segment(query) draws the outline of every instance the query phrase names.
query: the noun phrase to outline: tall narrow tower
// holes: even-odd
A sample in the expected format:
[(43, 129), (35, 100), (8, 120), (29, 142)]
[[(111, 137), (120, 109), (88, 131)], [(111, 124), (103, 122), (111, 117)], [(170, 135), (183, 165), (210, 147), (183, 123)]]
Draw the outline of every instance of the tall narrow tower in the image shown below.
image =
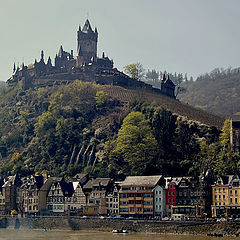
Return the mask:
[(92, 29), (89, 20), (87, 19), (84, 26), (81, 31), (81, 27), (79, 25), (79, 29), (77, 32), (77, 56), (79, 56), (83, 57), (85, 63), (89, 63), (92, 58), (96, 59), (97, 55), (97, 49), (98, 33), (96, 28), (94, 32)]

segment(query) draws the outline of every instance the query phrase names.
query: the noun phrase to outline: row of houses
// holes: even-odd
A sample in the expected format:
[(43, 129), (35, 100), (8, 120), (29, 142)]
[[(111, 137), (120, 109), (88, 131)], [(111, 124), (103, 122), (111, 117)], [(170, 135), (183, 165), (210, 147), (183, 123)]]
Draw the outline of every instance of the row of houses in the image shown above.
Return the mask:
[(44, 174), (20, 178), (16, 175), (10, 176), (5, 180), (0, 180), (0, 215), (9, 214), (14, 208), (19, 214), (27, 216), (31, 215), (35, 216), (40, 215), (108, 215), (113, 216), (120, 215), (126, 217), (135, 217), (148, 218), (157, 217), (162, 218), (167, 216), (170, 217), (175, 214), (181, 214), (190, 217), (203, 217), (210, 216), (212, 212), (211, 208), (212, 202), (212, 186), (213, 182), (211, 174), (208, 171), (205, 175), (199, 178), (187, 177), (165, 177), (161, 175), (151, 176), (128, 176), (124, 181), (116, 182), (109, 178), (101, 178), (89, 179), (88, 174), (78, 174), (71, 179), (65, 180), (64, 177), (51, 177)]

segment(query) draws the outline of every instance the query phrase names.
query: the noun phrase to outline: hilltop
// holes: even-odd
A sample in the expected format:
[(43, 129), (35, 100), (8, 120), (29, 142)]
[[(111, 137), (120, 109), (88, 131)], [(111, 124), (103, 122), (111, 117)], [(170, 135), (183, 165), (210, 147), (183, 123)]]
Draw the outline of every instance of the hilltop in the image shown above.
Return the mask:
[[(89, 172), (95, 176), (109, 176), (116, 177), (125, 174), (148, 174), (165, 172), (167, 174), (184, 174), (200, 170), (194, 161), (200, 150), (200, 139), (206, 141), (210, 144), (217, 141), (223, 123), (223, 119), (197, 109), (166, 96), (142, 89), (127, 89), (119, 86), (101, 85), (87, 82), (75, 81), (68, 85), (25, 90), (14, 87), (9, 87), (0, 93), (0, 133), (1, 139), (0, 144), (1, 174), (5, 175), (18, 173), (24, 175), (44, 170), (48, 171), (53, 175), (64, 175), (71, 176), (78, 172)], [(145, 138), (149, 143), (145, 142), (148, 154), (143, 162), (146, 168), (140, 172), (136, 172), (133, 165), (119, 163), (122, 155), (118, 152), (120, 148), (117, 144), (120, 131), (124, 126), (125, 119), (131, 117), (135, 118), (133, 124), (144, 124), (139, 129), (134, 130), (131, 134), (140, 134), (140, 139), (146, 134), (151, 134)], [(143, 145), (136, 148), (135, 153), (144, 148)], [(146, 129), (143, 133), (137, 132)], [(131, 133), (126, 129), (126, 134)], [(151, 151), (152, 157), (148, 157)]]
[(231, 117), (233, 114), (240, 113), (240, 103), (239, 105), (240, 97), (240, 69), (229, 69), (222, 70), (224, 69), (214, 69), (211, 73), (202, 75), (195, 80), (197, 81), (192, 81), (184, 82), (183, 87), (186, 87), (186, 92), (178, 96), (181, 101), (189, 104), (193, 106), (214, 114), (218, 115), (225, 118)]

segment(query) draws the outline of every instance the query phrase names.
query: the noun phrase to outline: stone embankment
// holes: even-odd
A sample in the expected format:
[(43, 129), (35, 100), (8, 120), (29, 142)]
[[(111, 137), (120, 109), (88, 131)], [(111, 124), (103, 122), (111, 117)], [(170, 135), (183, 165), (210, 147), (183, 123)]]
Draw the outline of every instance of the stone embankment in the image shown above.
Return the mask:
[[(239, 235), (240, 231), (240, 223), (226, 222), (190, 222), (154, 221), (133, 220), (101, 219), (89, 219), (77, 218), (55, 217), (40, 217), (38, 218), (19, 218), (20, 228), (23, 227), (33, 229), (50, 229), (73, 230), (88, 230), (107, 231), (111, 231), (114, 229), (120, 229), (124, 228), (131, 232), (144, 232), (172, 234), (192, 234), (196, 235), (219, 234), (234, 236)], [(13, 227), (16, 225), (16, 218), (9, 217), (0, 219), (0, 228)]]

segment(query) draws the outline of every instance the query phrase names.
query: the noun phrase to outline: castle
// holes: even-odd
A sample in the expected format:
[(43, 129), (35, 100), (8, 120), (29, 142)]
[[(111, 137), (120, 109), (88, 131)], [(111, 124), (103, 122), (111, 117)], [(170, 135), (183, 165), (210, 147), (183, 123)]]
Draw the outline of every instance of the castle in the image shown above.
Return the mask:
[(7, 80), (8, 86), (13, 86), (17, 85), (24, 90), (31, 88), (36, 89), (42, 87), (52, 86), (57, 85), (68, 84), (77, 79), (84, 81), (95, 82), (99, 84), (116, 85), (129, 88), (142, 88), (161, 93), (170, 97), (175, 98), (175, 86), (170, 79), (165, 77), (162, 79), (161, 90), (154, 88), (150, 85), (132, 78), (113, 67), (113, 60), (110, 60), (103, 52), (101, 57), (97, 57), (97, 50), (98, 34), (97, 27), (93, 30), (88, 19), (87, 19), (82, 29), (80, 26), (77, 32), (77, 53), (75, 57), (72, 49), (69, 53), (65, 51), (61, 45), (58, 53), (55, 57), (55, 63), (53, 66), (50, 55), (45, 63), (44, 59), (44, 52), (41, 50), (41, 57), (39, 61), (36, 61), (26, 66), (23, 63), (20, 68), (14, 64), (13, 71), (13, 75)]

